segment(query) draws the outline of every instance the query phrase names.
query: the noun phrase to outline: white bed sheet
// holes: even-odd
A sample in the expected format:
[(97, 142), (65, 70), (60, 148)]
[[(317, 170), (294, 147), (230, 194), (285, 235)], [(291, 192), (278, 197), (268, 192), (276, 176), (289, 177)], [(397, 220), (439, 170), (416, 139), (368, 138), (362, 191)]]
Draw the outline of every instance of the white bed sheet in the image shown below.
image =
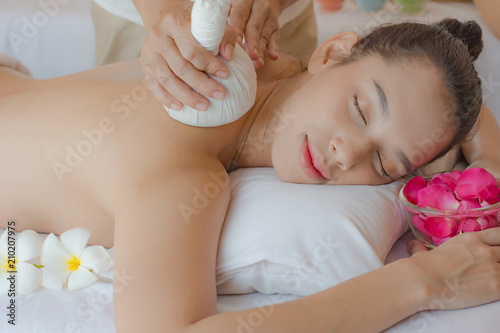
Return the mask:
[[(114, 333), (115, 329), (113, 317), (113, 291), (118, 292), (130, 282), (130, 277), (124, 272), (117, 277), (117, 281), (114, 286), (112, 282), (113, 275), (112, 267), (104, 273), (102, 278), (90, 286), (79, 291), (55, 290), (41, 289), (30, 295), (16, 295), (16, 327), (8, 324), (4, 313), (0, 312), (0, 332), (45, 333)], [(500, 311), (500, 301), (463, 310), (443, 311), (427, 311), (418, 313), (400, 322), (388, 329), (383, 333), (420, 333), (424, 332), (441, 333), (493, 333), (499, 331), (500, 319), (498, 315)], [(269, 295), (258, 293), (242, 295), (224, 295), (218, 296), (217, 312), (221, 313), (254, 308), (255, 310), (245, 317), (238, 317), (238, 332), (245, 333), (250, 333), (272, 315), (274, 309), (273, 305), (283, 302), (298, 299), (298, 296), (277, 294)], [(406, 243), (414, 237), (408, 232), (397, 241), (386, 259), (386, 263), (408, 256), (406, 249)], [(0, 296), (0, 308), (5, 309), (9, 298), (5, 296)], [(452, 297), (454, 293), (450, 293), (447, 297)], [(113, 256), (113, 249), (108, 252)]]
[[(36, 78), (50, 78), (92, 68), (94, 64), (94, 39), (88, 0), (64, 0), (58, 12), (25, 43), (19, 45), (18, 51), (9, 39), (11, 31), (22, 35), (22, 17), (33, 21), (33, 16), (41, 10), (38, 0), (0, 0), (0, 51), (14, 55), (27, 64)], [(95, 332), (103, 333), (114, 332), (112, 290), (117, 292), (129, 282), (126, 273), (120, 275), (114, 287), (110, 279), (113, 274), (110, 270), (103, 275), (109, 280), (100, 280), (84, 290), (70, 292), (66, 291), (41, 290), (33, 294), (16, 296), (16, 327), (8, 325), (5, 314), (8, 296), (0, 296), (0, 306), (3, 310), (0, 314), (0, 332), (74, 333)], [(444, 333), (497, 332), (500, 325), (500, 302), (497, 302), (464, 310), (420, 312), (385, 331), (391, 333), (439, 332)], [(241, 318), (241, 332), (250, 332), (271, 314), (272, 308), (268, 305), (299, 298), (291, 295), (266, 295), (255, 293), (246, 295), (218, 296), (218, 312), (226, 312), (249, 308), (257, 308), (246, 318)], [(500, 123), (500, 42), (485, 28), (485, 49), (478, 62), (478, 69), (483, 80), (484, 99)], [(337, 32), (351, 29), (359, 30), (359, 26), (368, 27), (395, 17), (388, 12), (371, 14), (355, 12), (353, 3), (348, 3), (343, 11), (336, 13), (321, 12), (316, 6), (320, 41)], [(470, 4), (446, 4), (430, 3), (428, 14), (417, 19), (438, 19), (444, 15), (476, 20), (485, 27), (477, 12)], [(387, 258), (388, 262), (406, 256), (406, 241), (412, 238), (411, 234), (405, 234), (394, 246)]]
[[(500, 301), (466, 309), (456, 310), (422, 311), (394, 325), (382, 333), (467, 333), (473, 332), (482, 333), (495, 333), (500, 331)], [(238, 327), (245, 333), (250, 332), (264, 322), (272, 313), (274, 304), (293, 300), (300, 297), (289, 295), (266, 295), (258, 293), (245, 295), (218, 296), (218, 312), (227, 312), (255, 308), (248, 316), (238, 319)], [(386, 264), (398, 259), (407, 258), (406, 243), (415, 237), (410, 232), (406, 232), (394, 245), (387, 257)], [(445, 296), (452, 300), (453, 292)], [(445, 302), (446, 298), (441, 300)]]

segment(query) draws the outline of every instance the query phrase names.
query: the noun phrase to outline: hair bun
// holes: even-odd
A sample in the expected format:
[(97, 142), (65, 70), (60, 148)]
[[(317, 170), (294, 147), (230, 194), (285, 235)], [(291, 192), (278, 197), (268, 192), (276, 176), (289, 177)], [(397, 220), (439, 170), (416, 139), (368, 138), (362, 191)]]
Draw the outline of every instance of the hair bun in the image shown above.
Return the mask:
[(480, 26), (475, 21), (471, 20), (464, 23), (459, 21), (456, 19), (445, 19), (440, 21), (437, 25), (448, 32), (455, 37), (461, 40), (467, 47), (470, 55), (474, 62), (479, 56), (483, 48), (482, 35), (482, 30)]

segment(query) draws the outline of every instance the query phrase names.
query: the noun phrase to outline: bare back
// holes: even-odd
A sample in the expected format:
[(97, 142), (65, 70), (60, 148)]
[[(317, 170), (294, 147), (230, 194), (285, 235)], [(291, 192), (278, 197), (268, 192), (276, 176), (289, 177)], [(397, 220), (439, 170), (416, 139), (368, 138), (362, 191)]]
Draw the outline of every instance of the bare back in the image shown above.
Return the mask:
[(226, 165), (234, 155), (241, 134), (245, 117), (234, 123), (216, 128), (197, 128), (184, 125), (171, 119), (145, 86), (138, 60), (103, 67), (66, 77), (43, 81), (20, 78), (8, 69), (0, 69), (0, 80), (12, 82), (22, 88), (12, 94), (12, 84), (8, 93), (0, 93), (0, 154), (2, 161), (0, 172), (2, 179), (0, 189), (0, 227), (5, 227), (8, 220), (16, 220), (19, 230), (32, 229), (41, 232), (53, 232), (57, 234), (74, 227), (84, 227), (93, 230), (91, 242), (107, 246), (112, 245), (117, 196), (127, 184), (137, 183), (166, 172), (181, 165), (189, 166), (202, 160), (209, 160)]

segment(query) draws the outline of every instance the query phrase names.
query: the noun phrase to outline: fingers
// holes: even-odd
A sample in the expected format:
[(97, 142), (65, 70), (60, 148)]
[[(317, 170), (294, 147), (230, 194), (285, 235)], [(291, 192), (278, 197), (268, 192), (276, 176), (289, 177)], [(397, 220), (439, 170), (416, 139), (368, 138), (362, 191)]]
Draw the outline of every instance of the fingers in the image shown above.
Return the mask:
[[(179, 36), (173, 36), (175, 41), (176, 48), (163, 48), (162, 54), (167, 55), (171, 61), (168, 61), (170, 67), (181, 79), (183, 74), (188, 68), (188, 63), (198, 70), (223, 79), (227, 77), (227, 70), (222, 62), (200, 45), (191, 34), (184, 34)], [(180, 52), (180, 55), (176, 50), (177, 48)], [(204, 93), (204, 91), (196, 89), (201, 92)]]
[(228, 24), (226, 24), (225, 32), (219, 48), (219, 52), (220, 54), (225, 60), (230, 61), (232, 60), (234, 53), (234, 49), (236, 42), (237, 35), (235, 29)]
[(159, 84), (158, 79), (153, 71), (149, 65), (145, 65), (147, 66), (142, 68), (144, 69), (145, 80), (149, 88), (153, 93), (157, 100), (163, 105), (177, 111), (181, 110), (182, 106), (183, 106), (181, 102), (176, 99), (169, 93)]
[(269, 42), (267, 46), (267, 53), (269, 58), (273, 60), (274, 60), (278, 59), (279, 55), (278, 38), (279, 40), (279, 29), (271, 33), (269, 40)]
[(407, 249), (408, 253), (412, 256), (417, 253), (420, 252), (427, 252), (428, 250), (422, 242), (415, 240), (413, 240), (407, 243)]
[(496, 228), (492, 228), (477, 232), (483, 242), (488, 245), (493, 246), (500, 246), (500, 227), (494, 227)]
[(253, 62), (256, 68), (260, 68), (264, 65), (265, 53), (267, 51), (269, 57), (274, 60), (278, 58), (278, 46), (277, 42), (279, 35), (279, 11), (274, 3), (267, 1), (254, 2), (252, 11), (245, 28), (246, 50)]
[(141, 63), (145, 71), (149, 72), (157, 81), (161, 87), (156, 87), (152, 90), (156, 98), (164, 105), (173, 109), (177, 109), (184, 104), (201, 111), (208, 110), (209, 100), (200, 94), (223, 100), (225, 91), (222, 85), (209, 77), (204, 72), (223, 78), (227, 77), (227, 70), (220, 60), (215, 57), (198, 44), (191, 34), (178, 27), (164, 35), (160, 29), (154, 29), (149, 33), (141, 53)]
[[(256, 5), (254, 4), (252, 15), (250, 17), (245, 28), (246, 50), (254, 64), (255, 68), (261, 68), (264, 64), (264, 59), (263, 54), (265, 47), (261, 50), (261, 38), (268, 38), (268, 36), (263, 36), (262, 34), (265, 22), (268, 15), (269, 7), (267, 6), (263, 8), (256, 8)], [(264, 41), (265, 46), (267, 46), (267, 41), (268, 40)]]
[(230, 12), (230, 20), (231, 26), (235, 29), (236, 37), (236, 41), (242, 46), (243, 37), (247, 23), (248, 19), (249, 19), (252, 7), (253, 1), (245, 0), (233, 0), (232, 6)]

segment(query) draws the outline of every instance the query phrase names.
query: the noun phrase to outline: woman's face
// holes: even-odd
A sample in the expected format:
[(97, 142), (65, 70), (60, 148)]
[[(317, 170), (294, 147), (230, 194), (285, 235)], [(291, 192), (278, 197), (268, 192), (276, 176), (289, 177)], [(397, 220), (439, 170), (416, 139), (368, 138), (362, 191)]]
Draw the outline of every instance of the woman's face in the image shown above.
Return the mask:
[(415, 62), (411, 66), (389, 64), (376, 57), (367, 57), (359, 61), (338, 67), (327, 67), (316, 73), (289, 98), (284, 110), (291, 124), (274, 133), (271, 156), (273, 165), (280, 179), (287, 182), (321, 184), (368, 184), (373, 185), (387, 183), (398, 178), (430, 161), (452, 141), (455, 131), (451, 119), (450, 102), (446, 102), (446, 93), (439, 75), (433, 67)]

